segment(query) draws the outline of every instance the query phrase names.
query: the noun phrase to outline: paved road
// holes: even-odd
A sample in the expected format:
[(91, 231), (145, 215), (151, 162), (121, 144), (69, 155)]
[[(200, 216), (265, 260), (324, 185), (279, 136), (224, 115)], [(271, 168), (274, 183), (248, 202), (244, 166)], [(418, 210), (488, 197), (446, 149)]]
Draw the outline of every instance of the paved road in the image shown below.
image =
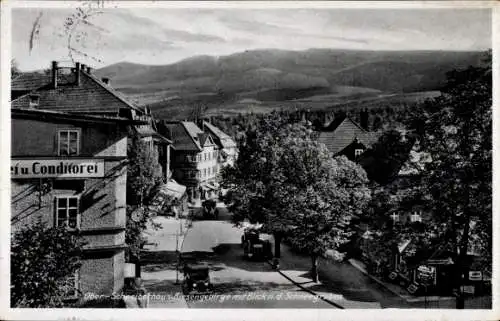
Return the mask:
[(229, 214), (225, 208), (219, 208), (219, 220), (195, 220), (184, 240), (182, 247), (182, 255), (194, 255), (198, 261), (207, 263), (211, 270), (211, 281), (214, 285), (214, 292), (208, 296), (187, 298), (187, 305), (191, 308), (333, 308), (329, 304), (302, 290), (272, 269), (267, 262), (250, 261), (243, 259), (243, 251), (240, 246), (242, 230), (233, 226), (229, 221)]
[[(158, 244), (150, 253), (150, 263), (143, 267), (142, 277), (148, 290), (153, 296), (150, 300), (150, 307), (227, 308), (316, 308), (335, 309), (335, 307), (302, 289), (305, 287), (346, 308), (380, 308), (380, 304), (372, 297), (366, 298), (365, 291), (353, 290), (353, 282), (335, 284), (333, 288), (342, 287), (342, 291), (334, 290), (329, 285), (313, 283), (308, 275), (309, 259), (295, 255), (284, 244), (282, 248), (283, 257), (281, 267), (282, 272), (301, 284), (301, 288), (271, 268), (267, 262), (258, 262), (245, 260), (240, 246), (242, 230), (233, 226), (229, 221), (230, 215), (224, 207), (219, 209), (219, 220), (194, 220), (187, 234), (183, 239), (181, 247), (181, 256), (194, 256), (197, 261), (207, 263), (210, 268), (211, 282), (215, 285), (212, 295), (183, 297), (179, 285), (175, 284), (176, 278), (175, 231), (179, 229), (175, 221), (159, 220), (166, 228), (152, 233), (150, 239)], [(343, 279), (347, 276), (339, 274), (339, 278)], [(351, 277), (357, 278), (357, 274)], [(178, 281), (182, 281), (181, 275)]]

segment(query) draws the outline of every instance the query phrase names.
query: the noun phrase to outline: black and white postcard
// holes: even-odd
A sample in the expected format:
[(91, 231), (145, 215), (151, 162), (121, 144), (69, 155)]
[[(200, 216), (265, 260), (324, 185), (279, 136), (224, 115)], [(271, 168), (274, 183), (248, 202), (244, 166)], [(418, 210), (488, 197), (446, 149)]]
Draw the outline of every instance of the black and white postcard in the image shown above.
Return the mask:
[(494, 153), (498, 98), (498, 3), (485, 1), (441, 2), (201, 1), (197, 2), (167, 1), (2, 1), (2, 122), (1, 225), (1, 319), (153, 319), (157, 320), (352, 319), (465, 319), (498, 320), (498, 250), (498, 218), (494, 218)]

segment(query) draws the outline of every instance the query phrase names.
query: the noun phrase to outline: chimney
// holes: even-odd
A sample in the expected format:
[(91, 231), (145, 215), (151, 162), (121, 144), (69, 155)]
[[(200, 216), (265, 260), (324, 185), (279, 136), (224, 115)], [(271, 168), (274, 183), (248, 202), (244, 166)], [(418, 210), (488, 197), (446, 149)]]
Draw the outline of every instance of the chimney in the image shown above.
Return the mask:
[(369, 119), (368, 111), (365, 109), (360, 112), (360, 125), (363, 129), (367, 131), (369, 130), (368, 125), (368, 117)]
[(91, 74), (92, 70), (92, 68), (87, 66), (86, 69), (87, 67), (87, 73), (90, 74)]
[(76, 86), (79, 86), (80, 84), (80, 64), (81, 63), (77, 62), (75, 64), (75, 82)]
[(110, 84), (110, 78), (106, 77), (102, 77), (104, 78), (101, 78), (101, 81), (105, 84), (109, 86)]
[(86, 67), (86, 64), (81, 64), (81, 70), (85, 71)]
[(58, 65), (57, 61), (52, 61), (52, 71), (51, 69), (52, 75), (52, 82), (53, 88), (57, 88), (57, 77), (58, 71), (57, 73)]
[(196, 125), (203, 131), (204, 131), (204, 127), (203, 125), (204, 119), (202, 118), (198, 118), (196, 122)]

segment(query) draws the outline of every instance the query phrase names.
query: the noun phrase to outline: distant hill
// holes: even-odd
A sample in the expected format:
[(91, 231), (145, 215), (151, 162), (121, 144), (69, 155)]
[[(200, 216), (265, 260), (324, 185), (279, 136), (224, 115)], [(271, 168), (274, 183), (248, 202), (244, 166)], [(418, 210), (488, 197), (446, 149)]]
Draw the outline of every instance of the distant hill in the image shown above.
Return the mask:
[[(243, 101), (287, 102), (319, 95), (323, 97), (330, 95), (348, 96), (349, 92), (354, 94), (407, 93), (439, 90), (446, 78), (446, 72), (455, 69), (459, 69), (478, 64), (482, 56), (482, 52), (414, 51), (358, 51), (323, 49), (312, 49), (303, 51), (267, 50), (247, 51), (219, 57), (205, 56), (196, 56), (168, 65), (155, 66), (135, 64), (126, 62), (114, 64), (95, 71), (97, 77), (109, 77), (113, 86), (138, 102), (159, 107), (164, 100), (170, 106), (179, 101), (188, 105), (193, 102), (200, 102), (219, 108), (225, 105)], [(350, 88), (347, 91), (338, 88)]]

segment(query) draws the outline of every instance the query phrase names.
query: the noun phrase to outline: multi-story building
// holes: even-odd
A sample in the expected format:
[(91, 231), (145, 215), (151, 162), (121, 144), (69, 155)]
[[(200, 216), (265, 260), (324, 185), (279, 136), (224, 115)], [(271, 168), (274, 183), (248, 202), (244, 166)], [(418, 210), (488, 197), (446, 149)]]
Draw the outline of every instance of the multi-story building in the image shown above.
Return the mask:
[(218, 163), (218, 171), (222, 167), (229, 165), (233, 166), (235, 162), (238, 155), (238, 151), (236, 142), (228, 135), (215, 126), (209, 122), (205, 121), (203, 123), (203, 130), (211, 135), (218, 148), (218, 155), (217, 159)]
[(12, 98), (12, 108), (29, 108), (65, 112), (69, 112), (73, 114), (110, 116), (115, 117), (119, 116), (142, 121), (142, 124), (128, 127), (143, 140), (149, 142), (152, 148), (156, 149), (159, 156), (159, 162), (167, 179), (170, 175), (169, 163), (170, 157), (170, 148), (171, 142), (157, 132), (154, 120), (149, 110), (135, 105), (113, 89), (109, 78), (98, 79), (94, 74), (92, 68), (77, 62), (74, 66), (61, 66), (54, 60), (49, 72), (32, 72), (22, 73), (12, 80), (11, 94)]
[(163, 126), (165, 131), (164, 135), (173, 141), (174, 147), (172, 155), (171, 164), (173, 172), (173, 178), (187, 187), (188, 198), (192, 202), (196, 202), (200, 200), (215, 196), (217, 190), (216, 181), (218, 170), (218, 148), (211, 135), (202, 131), (194, 122), (164, 122)]
[(124, 283), (126, 207), (127, 153), (127, 129), (130, 125), (138, 123), (122, 117), (78, 115), (63, 112), (32, 109), (12, 108), (11, 196), (11, 222), (13, 232), (40, 219), (50, 226), (65, 226), (72, 231), (78, 231), (87, 243), (84, 248), (83, 264), (75, 276), (75, 288), (83, 293), (110, 294), (121, 290)]
[(11, 108), (13, 117), (12, 136), (12, 200), (13, 226), (17, 228), (30, 223), (30, 217), (41, 217), (49, 224), (55, 225), (66, 224), (72, 229), (79, 229), (89, 243), (86, 249), (86, 260), (79, 273), (79, 283), (81, 291), (111, 294), (120, 290), (123, 285), (126, 212), (126, 170), (127, 150), (131, 135), (137, 136), (158, 151), (159, 159), (166, 177), (170, 177), (170, 141), (156, 132), (153, 119), (149, 111), (136, 106), (128, 101), (111, 87), (108, 79), (99, 79), (94, 76), (91, 68), (77, 63), (73, 66), (63, 68), (54, 61), (49, 72), (37, 72), (23, 73), (12, 80)]

